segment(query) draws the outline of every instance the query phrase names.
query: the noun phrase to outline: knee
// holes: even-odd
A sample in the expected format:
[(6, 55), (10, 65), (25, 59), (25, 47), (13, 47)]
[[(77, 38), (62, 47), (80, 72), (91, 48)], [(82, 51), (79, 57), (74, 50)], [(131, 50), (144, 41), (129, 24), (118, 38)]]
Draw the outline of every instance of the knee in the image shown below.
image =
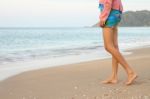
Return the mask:
[(119, 50), (119, 46), (118, 45), (114, 45), (115, 49), (118, 50)]
[(110, 45), (105, 46), (105, 49), (106, 51), (111, 53), (113, 51), (114, 47)]

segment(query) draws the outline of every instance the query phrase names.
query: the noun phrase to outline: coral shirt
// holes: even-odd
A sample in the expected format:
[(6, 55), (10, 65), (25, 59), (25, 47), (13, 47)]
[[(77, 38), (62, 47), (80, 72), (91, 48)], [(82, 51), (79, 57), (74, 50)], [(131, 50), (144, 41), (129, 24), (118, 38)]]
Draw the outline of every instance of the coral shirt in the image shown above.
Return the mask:
[(106, 21), (108, 17), (111, 10), (112, 9), (120, 10), (122, 13), (123, 9), (123, 8), (121, 0), (99, 0), (99, 4), (101, 4), (103, 8), (103, 10), (101, 12), (100, 17), (99, 15), (100, 20)]

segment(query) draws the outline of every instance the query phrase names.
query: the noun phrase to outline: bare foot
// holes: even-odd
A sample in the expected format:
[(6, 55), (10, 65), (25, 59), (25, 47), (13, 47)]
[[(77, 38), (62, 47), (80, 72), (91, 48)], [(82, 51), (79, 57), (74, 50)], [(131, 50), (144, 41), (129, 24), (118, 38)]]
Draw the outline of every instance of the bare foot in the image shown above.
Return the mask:
[(132, 84), (137, 77), (138, 77), (136, 73), (133, 73), (129, 75), (128, 78), (128, 82), (127, 80), (126, 85), (128, 85)]
[(113, 78), (114, 79), (110, 79), (102, 81), (101, 82), (101, 83), (106, 84), (116, 84), (118, 80)]

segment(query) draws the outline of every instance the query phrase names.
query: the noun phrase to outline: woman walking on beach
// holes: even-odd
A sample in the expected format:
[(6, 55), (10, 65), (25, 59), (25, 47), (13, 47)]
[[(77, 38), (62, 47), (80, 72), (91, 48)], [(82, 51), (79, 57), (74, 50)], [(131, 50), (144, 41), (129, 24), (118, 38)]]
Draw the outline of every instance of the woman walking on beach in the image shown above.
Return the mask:
[(125, 59), (122, 55), (119, 50), (118, 43), (118, 24), (121, 20), (122, 10), (123, 12), (123, 7), (121, 1), (122, 0), (100, 0), (99, 3), (99, 7), (101, 11), (99, 18), (100, 18), (100, 24), (99, 22), (100, 27), (102, 27), (103, 32), (104, 46), (107, 52), (109, 52), (112, 56), (112, 73), (110, 77), (106, 80), (105, 80), (100, 83), (106, 83), (104, 84), (110, 83), (115, 84), (113, 83), (117, 83), (118, 79), (117, 76), (118, 66), (119, 62), (123, 67), (125, 70), (127, 74), (128, 78), (126, 82), (126, 85), (130, 85), (137, 77), (137, 75), (134, 71), (129, 65)]

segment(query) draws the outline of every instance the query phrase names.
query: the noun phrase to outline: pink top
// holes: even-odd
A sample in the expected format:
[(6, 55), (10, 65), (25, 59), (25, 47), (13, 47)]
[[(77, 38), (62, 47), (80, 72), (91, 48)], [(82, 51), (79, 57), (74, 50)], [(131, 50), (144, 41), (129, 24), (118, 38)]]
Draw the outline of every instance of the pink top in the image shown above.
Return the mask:
[(106, 21), (106, 20), (108, 17), (111, 10), (111, 9), (115, 9), (118, 10), (123, 11), (123, 8), (121, 0), (99, 0), (99, 3), (103, 5), (104, 7), (104, 8), (99, 17), (101, 20)]

